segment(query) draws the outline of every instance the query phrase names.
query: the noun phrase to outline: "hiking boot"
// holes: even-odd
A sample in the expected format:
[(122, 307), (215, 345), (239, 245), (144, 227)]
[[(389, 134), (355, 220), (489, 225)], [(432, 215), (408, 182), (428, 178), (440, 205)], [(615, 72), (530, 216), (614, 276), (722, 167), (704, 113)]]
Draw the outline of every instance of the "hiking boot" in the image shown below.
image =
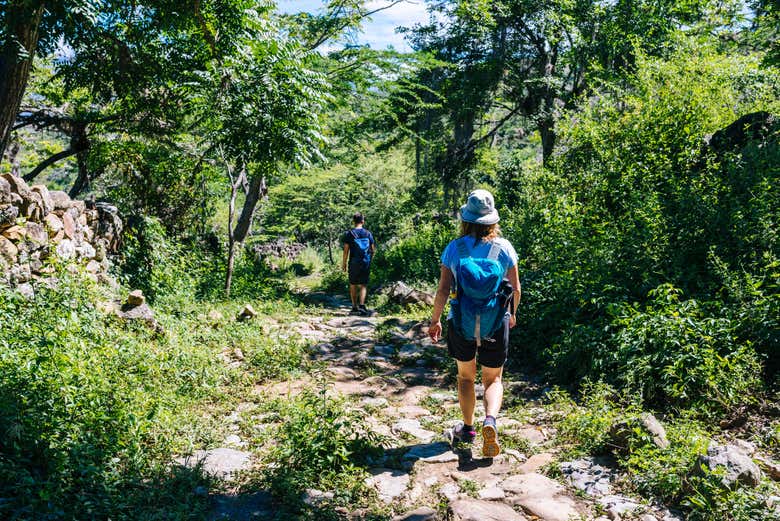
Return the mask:
[(374, 310), (370, 310), (364, 305), (360, 305), (359, 308), (359, 314), (363, 316), (372, 316), (374, 312), (372, 311)]
[(349, 314), (354, 316), (363, 314), (362, 313), (361, 310), (357, 307), (355, 307), (353, 306), (350, 311)]
[(491, 416), (487, 416), (482, 425), (483, 449), (483, 456), (487, 458), (495, 458), (500, 452), (501, 448), (498, 439), (498, 432), (495, 419)]
[(459, 422), (456, 426), (452, 428), (449, 432), (450, 441), (452, 446), (456, 443), (471, 444), (474, 440), (476, 436), (476, 432), (472, 426), (466, 426), (463, 422)]

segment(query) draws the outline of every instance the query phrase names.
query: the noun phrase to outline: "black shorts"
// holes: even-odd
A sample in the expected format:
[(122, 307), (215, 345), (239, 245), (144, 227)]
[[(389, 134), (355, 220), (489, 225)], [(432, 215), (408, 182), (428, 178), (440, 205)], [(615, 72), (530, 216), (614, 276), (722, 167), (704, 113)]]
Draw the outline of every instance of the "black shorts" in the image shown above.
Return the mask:
[(475, 340), (467, 340), (460, 335), (449, 319), (446, 337), (449, 355), (458, 360), (464, 362), (472, 361), (477, 356), (477, 363), (490, 368), (500, 368), (506, 363), (508, 357), (509, 337), (509, 317), (505, 316), (500, 327), (491, 337), (482, 339), (479, 349)]
[(370, 263), (357, 262), (355, 263), (349, 263), (348, 272), (349, 283), (355, 285), (364, 285), (368, 284), (370, 268)]

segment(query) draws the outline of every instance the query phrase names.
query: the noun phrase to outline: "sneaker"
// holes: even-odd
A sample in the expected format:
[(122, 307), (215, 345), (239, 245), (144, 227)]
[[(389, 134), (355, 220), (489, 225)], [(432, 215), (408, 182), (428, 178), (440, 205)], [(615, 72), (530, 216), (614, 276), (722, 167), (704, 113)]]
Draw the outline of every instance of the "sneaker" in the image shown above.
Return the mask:
[(498, 439), (498, 433), (495, 418), (488, 416), (484, 421), (482, 426), (483, 448), (483, 456), (489, 458), (495, 458), (500, 452), (501, 448)]
[(360, 309), (357, 307), (352, 307), (349, 313), (349, 315), (360, 315), (362, 314)]
[(365, 305), (360, 305), (359, 308), (359, 314), (363, 316), (372, 316), (373, 314), (373, 310), (369, 310)]
[(451, 429), (449, 434), (451, 445), (458, 443), (468, 444), (472, 443), (476, 436), (474, 428), (470, 426), (466, 426), (463, 422), (459, 422), (456, 426)]

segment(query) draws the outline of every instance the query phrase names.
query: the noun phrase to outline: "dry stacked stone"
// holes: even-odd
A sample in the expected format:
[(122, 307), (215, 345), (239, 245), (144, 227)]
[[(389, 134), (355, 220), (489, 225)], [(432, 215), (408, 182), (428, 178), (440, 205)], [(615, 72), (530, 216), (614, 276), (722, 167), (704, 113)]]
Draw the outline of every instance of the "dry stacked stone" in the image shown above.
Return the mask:
[(49, 260), (58, 260), (85, 266), (87, 272), (98, 278), (109, 269), (109, 256), (118, 252), (122, 229), (122, 222), (115, 207), (105, 203), (95, 203), (72, 199), (63, 191), (50, 191), (43, 185), (28, 186), (22, 178), (7, 173), (0, 175), (0, 282), (25, 291), (31, 281), (48, 275), (54, 271)]

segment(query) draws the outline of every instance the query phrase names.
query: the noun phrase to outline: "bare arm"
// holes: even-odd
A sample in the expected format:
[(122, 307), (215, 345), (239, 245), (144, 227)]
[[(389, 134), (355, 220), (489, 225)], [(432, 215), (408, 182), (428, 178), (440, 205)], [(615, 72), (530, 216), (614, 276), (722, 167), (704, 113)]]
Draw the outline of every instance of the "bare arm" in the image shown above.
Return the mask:
[(453, 275), (450, 269), (442, 265), (441, 270), (439, 283), (434, 302), (434, 307), (428, 334), (434, 342), (438, 341), (441, 334), (442, 328), (440, 320), (453, 282)]
[(347, 262), (349, 255), (350, 250), (349, 246), (350, 245), (345, 243), (343, 248), (342, 265), (342, 271), (346, 271), (347, 263)]
[(513, 288), (512, 310), (510, 316), (510, 328), (514, 328), (516, 321), (515, 315), (521, 298), (521, 288), (517, 266), (517, 264), (507, 270), (507, 277)]

